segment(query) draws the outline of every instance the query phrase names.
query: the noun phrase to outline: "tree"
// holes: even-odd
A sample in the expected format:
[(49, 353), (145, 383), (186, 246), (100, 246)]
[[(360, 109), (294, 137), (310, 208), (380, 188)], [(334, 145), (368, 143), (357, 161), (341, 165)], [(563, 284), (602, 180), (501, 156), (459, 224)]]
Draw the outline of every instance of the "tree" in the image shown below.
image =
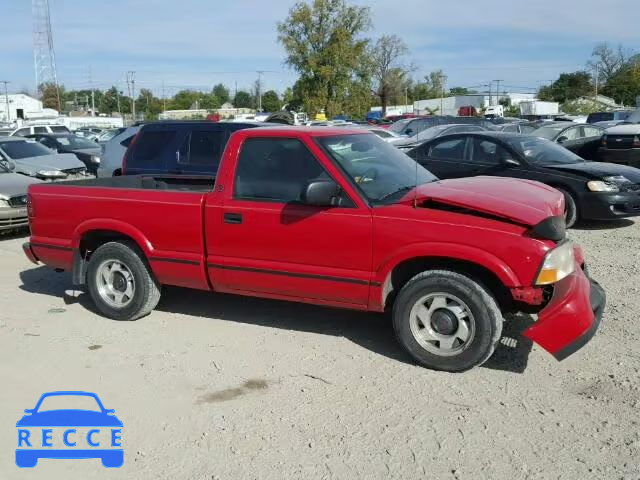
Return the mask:
[(464, 87), (453, 87), (449, 90), (448, 94), (452, 96), (461, 95), (467, 95), (475, 92), (471, 91), (468, 89)]
[(190, 109), (196, 102), (202, 98), (203, 94), (199, 92), (192, 90), (181, 90), (175, 94), (173, 98), (171, 103), (172, 109), (179, 110), (186, 110)]
[(422, 100), (438, 98), (443, 94), (445, 76), (443, 70), (434, 70), (424, 77), (424, 81), (414, 84), (411, 97), (415, 100)]
[(593, 95), (593, 88), (591, 76), (585, 71), (578, 71), (571, 73), (562, 73), (556, 81), (550, 85), (542, 87), (539, 91), (538, 96), (541, 100), (560, 102), (564, 102), (578, 98)]
[(118, 99), (119, 93), (116, 87), (112, 86), (111, 88), (105, 91), (99, 104), (98, 103), (98, 107), (100, 111), (109, 115), (114, 112), (118, 112)]
[(253, 103), (253, 99), (250, 93), (241, 90), (237, 92), (233, 101), (235, 108), (252, 108)]
[(627, 60), (623, 47), (620, 45), (615, 49), (610, 46), (607, 42), (603, 42), (596, 45), (592, 51), (591, 58), (587, 63), (588, 68), (598, 73), (598, 81), (601, 85), (607, 83), (610, 79)]
[(156, 119), (163, 108), (163, 104), (162, 100), (154, 96), (153, 92), (148, 89), (142, 88), (136, 101), (136, 113), (144, 113), (145, 120)]
[(391, 99), (398, 96), (403, 91), (407, 83), (407, 79), (410, 69), (402, 60), (409, 52), (408, 48), (402, 39), (395, 35), (386, 35), (381, 37), (371, 49), (369, 54), (371, 59), (375, 94), (379, 97), (382, 108), (382, 117), (386, 116), (387, 107)]
[(218, 98), (213, 92), (209, 94), (203, 94), (203, 95), (199, 103), (200, 108), (209, 110), (213, 110), (217, 109), (221, 107), (223, 103), (220, 98)]
[(64, 96), (64, 86), (59, 86), (52, 82), (45, 82), (47, 83), (39, 84), (38, 91), (42, 99), (43, 105), (44, 108), (48, 108), (55, 109), (59, 111), (61, 108), (62, 99)]
[(211, 93), (218, 99), (221, 104), (227, 103), (230, 99), (230, 94), (229, 89), (220, 83), (214, 86)]
[(345, 0), (310, 0), (310, 3), (298, 2), (290, 10), (286, 20), (278, 24), (278, 39), (285, 49), (286, 55), (285, 62), (300, 75), (298, 86), (305, 101), (305, 107), (311, 116), (323, 109), (329, 117), (344, 110), (349, 90), (357, 80), (359, 73), (368, 62), (366, 53), (368, 41), (360, 36), (371, 26), (369, 8), (349, 5)]
[(607, 95), (613, 98), (618, 102), (627, 105), (636, 105), (636, 98), (640, 96), (640, 54), (632, 57), (621, 66), (617, 71), (612, 74), (602, 92)]
[(273, 90), (267, 90), (263, 95), (262, 99), (262, 103), (263, 111), (268, 112), (272, 112), (279, 111), (282, 105), (279, 97), (277, 93)]

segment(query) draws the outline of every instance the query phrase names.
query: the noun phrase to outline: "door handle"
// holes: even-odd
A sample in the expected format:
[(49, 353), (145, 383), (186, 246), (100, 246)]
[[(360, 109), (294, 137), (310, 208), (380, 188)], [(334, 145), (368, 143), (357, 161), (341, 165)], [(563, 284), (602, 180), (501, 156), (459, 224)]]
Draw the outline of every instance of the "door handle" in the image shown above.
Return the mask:
[(231, 224), (242, 224), (243, 220), (242, 214), (236, 213), (224, 213), (223, 218), (224, 223)]

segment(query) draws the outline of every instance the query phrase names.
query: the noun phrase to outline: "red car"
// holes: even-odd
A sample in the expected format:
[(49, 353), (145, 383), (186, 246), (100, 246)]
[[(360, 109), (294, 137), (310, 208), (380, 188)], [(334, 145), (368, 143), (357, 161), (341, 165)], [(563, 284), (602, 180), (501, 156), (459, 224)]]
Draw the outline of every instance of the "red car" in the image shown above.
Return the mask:
[(390, 311), (398, 340), (417, 363), (430, 368), (459, 372), (481, 364), (490, 357), (501, 335), (504, 312), (519, 311), (538, 313), (537, 321), (523, 333), (561, 360), (578, 349), (595, 334), (606, 301), (603, 290), (585, 274), (582, 250), (565, 237), (563, 195), (540, 183), (514, 179), (481, 177), (442, 181), (372, 133), (349, 129), (272, 127), (237, 131), (229, 140), (216, 178), (158, 175), (104, 178), (29, 186), (28, 209), (32, 237), (23, 250), (31, 260), (72, 272), (73, 283), (86, 286), (98, 310), (112, 319), (134, 320), (150, 313), (158, 303), (162, 284), (377, 312)]

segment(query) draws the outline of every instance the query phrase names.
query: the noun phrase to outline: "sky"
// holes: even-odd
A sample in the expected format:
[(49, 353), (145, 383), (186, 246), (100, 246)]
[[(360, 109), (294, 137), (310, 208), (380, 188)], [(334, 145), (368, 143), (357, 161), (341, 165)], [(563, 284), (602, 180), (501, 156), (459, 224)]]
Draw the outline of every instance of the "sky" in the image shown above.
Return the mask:
[[(217, 83), (223, 83), (231, 89), (249, 89), (262, 69), (264, 88), (283, 92), (298, 76), (284, 65), (284, 52), (277, 40), (276, 23), (285, 19), (293, 0), (49, 0), (59, 83), (68, 88), (105, 88), (116, 85), (126, 93), (126, 71), (135, 71), (136, 88), (151, 88), (156, 94), (169, 96), (181, 89), (189, 88), (207, 90)], [(432, 70), (443, 69), (447, 77), (447, 86), (471, 87), (481, 91), (493, 80), (500, 79), (506, 91), (533, 92), (552, 81), (561, 73), (583, 69), (595, 44), (605, 41), (640, 52), (637, 22), (640, 17), (640, 0), (566, 0), (562, 1), (484, 0), (480, 2), (469, 0), (349, 0), (371, 9), (373, 27), (366, 35), (374, 39), (384, 34), (398, 34), (407, 44), (411, 53), (407, 60), (415, 66), (414, 77), (420, 78)], [(0, 80), (9, 80), (9, 91), (35, 90), (33, 55), (31, 2), (27, 0), (3, 0)]]

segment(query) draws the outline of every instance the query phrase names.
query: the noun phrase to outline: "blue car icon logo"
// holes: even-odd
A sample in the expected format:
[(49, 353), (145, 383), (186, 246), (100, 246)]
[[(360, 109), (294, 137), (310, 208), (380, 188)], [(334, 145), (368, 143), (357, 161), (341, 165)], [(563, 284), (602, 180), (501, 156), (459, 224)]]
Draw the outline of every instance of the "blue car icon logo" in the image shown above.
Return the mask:
[[(18, 432), (18, 446), (16, 450), (16, 466), (23, 468), (36, 467), (39, 458), (56, 459), (75, 459), (100, 458), (103, 466), (109, 468), (122, 467), (124, 460), (122, 444), (122, 423), (114, 414), (114, 410), (105, 409), (97, 394), (83, 391), (59, 391), (44, 393), (40, 398), (34, 408), (25, 410), (25, 415), (17, 422)], [(52, 408), (56, 405), (81, 404), (82, 408)]]

